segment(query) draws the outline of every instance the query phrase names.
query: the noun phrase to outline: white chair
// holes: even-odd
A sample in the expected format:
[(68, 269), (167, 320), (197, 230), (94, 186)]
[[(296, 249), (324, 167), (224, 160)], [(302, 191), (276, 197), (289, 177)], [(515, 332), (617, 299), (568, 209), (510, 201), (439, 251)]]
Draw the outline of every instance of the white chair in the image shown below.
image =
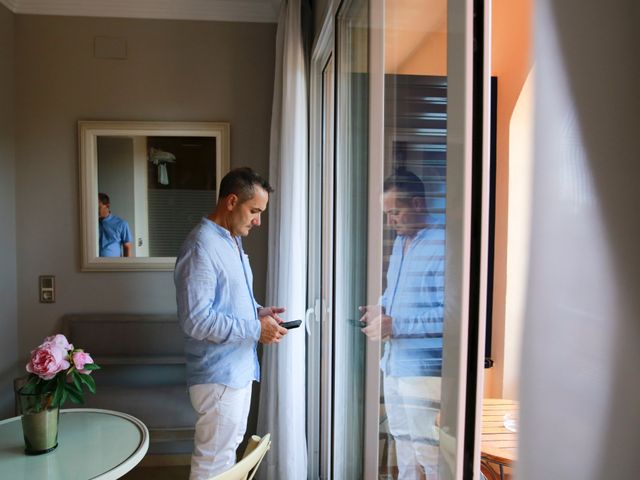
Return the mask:
[(210, 480), (251, 480), (256, 473), (260, 464), (270, 447), (270, 434), (266, 434), (261, 438), (255, 435), (251, 437), (241, 460), (228, 470), (211, 478)]

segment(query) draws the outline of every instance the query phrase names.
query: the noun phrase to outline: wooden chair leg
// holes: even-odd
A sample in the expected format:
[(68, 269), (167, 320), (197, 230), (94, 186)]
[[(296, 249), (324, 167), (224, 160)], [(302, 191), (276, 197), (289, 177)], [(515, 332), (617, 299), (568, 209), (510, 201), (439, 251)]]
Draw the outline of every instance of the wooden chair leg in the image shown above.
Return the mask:
[(500, 480), (500, 476), (493, 468), (490, 463), (484, 460), (481, 460), (481, 470), (489, 480)]

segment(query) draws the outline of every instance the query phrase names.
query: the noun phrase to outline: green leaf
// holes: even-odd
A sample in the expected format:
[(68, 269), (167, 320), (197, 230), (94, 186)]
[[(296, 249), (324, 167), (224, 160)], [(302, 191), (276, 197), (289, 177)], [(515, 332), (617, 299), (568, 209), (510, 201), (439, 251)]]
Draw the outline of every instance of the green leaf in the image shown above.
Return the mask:
[(71, 374), (73, 382), (78, 392), (82, 392), (82, 383), (79, 377), (80, 377), (80, 374), (78, 372), (74, 371), (72, 375)]
[(83, 400), (82, 394), (78, 394), (74, 389), (67, 389), (68, 396), (71, 401), (76, 404), (80, 404), (84, 403), (84, 398)]
[(60, 382), (63, 378), (61, 376), (57, 376), (50, 380), (46, 380), (38, 379), (40, 380), (36, 385), (36, 391), (44, 393), (50, 392), (54, 392)]
[(81, 386), (79, 387), (74, 384), (76, 383), (65, 382), (65, 389), (69, 392), (73, 392), (78, 395), (82, 395), (82, 388)]
[(60, 382), (58, 380), (57, 384), (53, 397), (52, 405), (55, 407), (61, 407), (63, 403), (63, 398), (65, 390), (64, 385), (64, 381)]
[(100, 366), (94, 363), (84, 364), (83, 370), (97, 370), (101, 368)]
[(30, 394), (35, 393), (36, 389), (36, 387), (38, 384), (39, 377), (33, 374), (29, 374), (28, 380), (25, 384), (21, 389), (22, 392), (26, 394)]
[(92, 376), (80, 374), (79, 377), (81, 381), (85, 384), (91, 393), (95, 394), (96, 392), (96, 388), (95, 381)]

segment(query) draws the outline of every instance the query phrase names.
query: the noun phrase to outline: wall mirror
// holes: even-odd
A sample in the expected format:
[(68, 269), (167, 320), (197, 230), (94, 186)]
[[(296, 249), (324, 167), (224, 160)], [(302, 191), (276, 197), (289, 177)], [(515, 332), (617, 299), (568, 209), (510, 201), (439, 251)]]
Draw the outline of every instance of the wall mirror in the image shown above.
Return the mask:
[[(191, 229), (215, 207), (219, 181), (229, 170), (230, 127), (228, 123), (210, 122), (148, 122), (80, 121), (78, 125), (80, 173), (80, 199), (82, 247), (81, 267), (83, 271), (106, 271), (173, 270), (178, 249)], [(99, 194), (107, 194), (109, 201), (106, 211), (104, 195), (99, 202)]]

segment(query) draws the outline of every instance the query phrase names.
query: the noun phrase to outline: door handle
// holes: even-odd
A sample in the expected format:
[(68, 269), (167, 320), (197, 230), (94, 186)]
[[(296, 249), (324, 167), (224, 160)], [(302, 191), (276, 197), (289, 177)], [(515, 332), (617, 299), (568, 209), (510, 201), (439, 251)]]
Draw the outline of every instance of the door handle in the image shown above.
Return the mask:
[(310, 327), (310, 321), (312, 316), (316, 317), (315, 316), (315, 313), (314, 308), (308, 308), (305, 313), (305, 328), (308, 336), (312, 335), (311, 334)]

